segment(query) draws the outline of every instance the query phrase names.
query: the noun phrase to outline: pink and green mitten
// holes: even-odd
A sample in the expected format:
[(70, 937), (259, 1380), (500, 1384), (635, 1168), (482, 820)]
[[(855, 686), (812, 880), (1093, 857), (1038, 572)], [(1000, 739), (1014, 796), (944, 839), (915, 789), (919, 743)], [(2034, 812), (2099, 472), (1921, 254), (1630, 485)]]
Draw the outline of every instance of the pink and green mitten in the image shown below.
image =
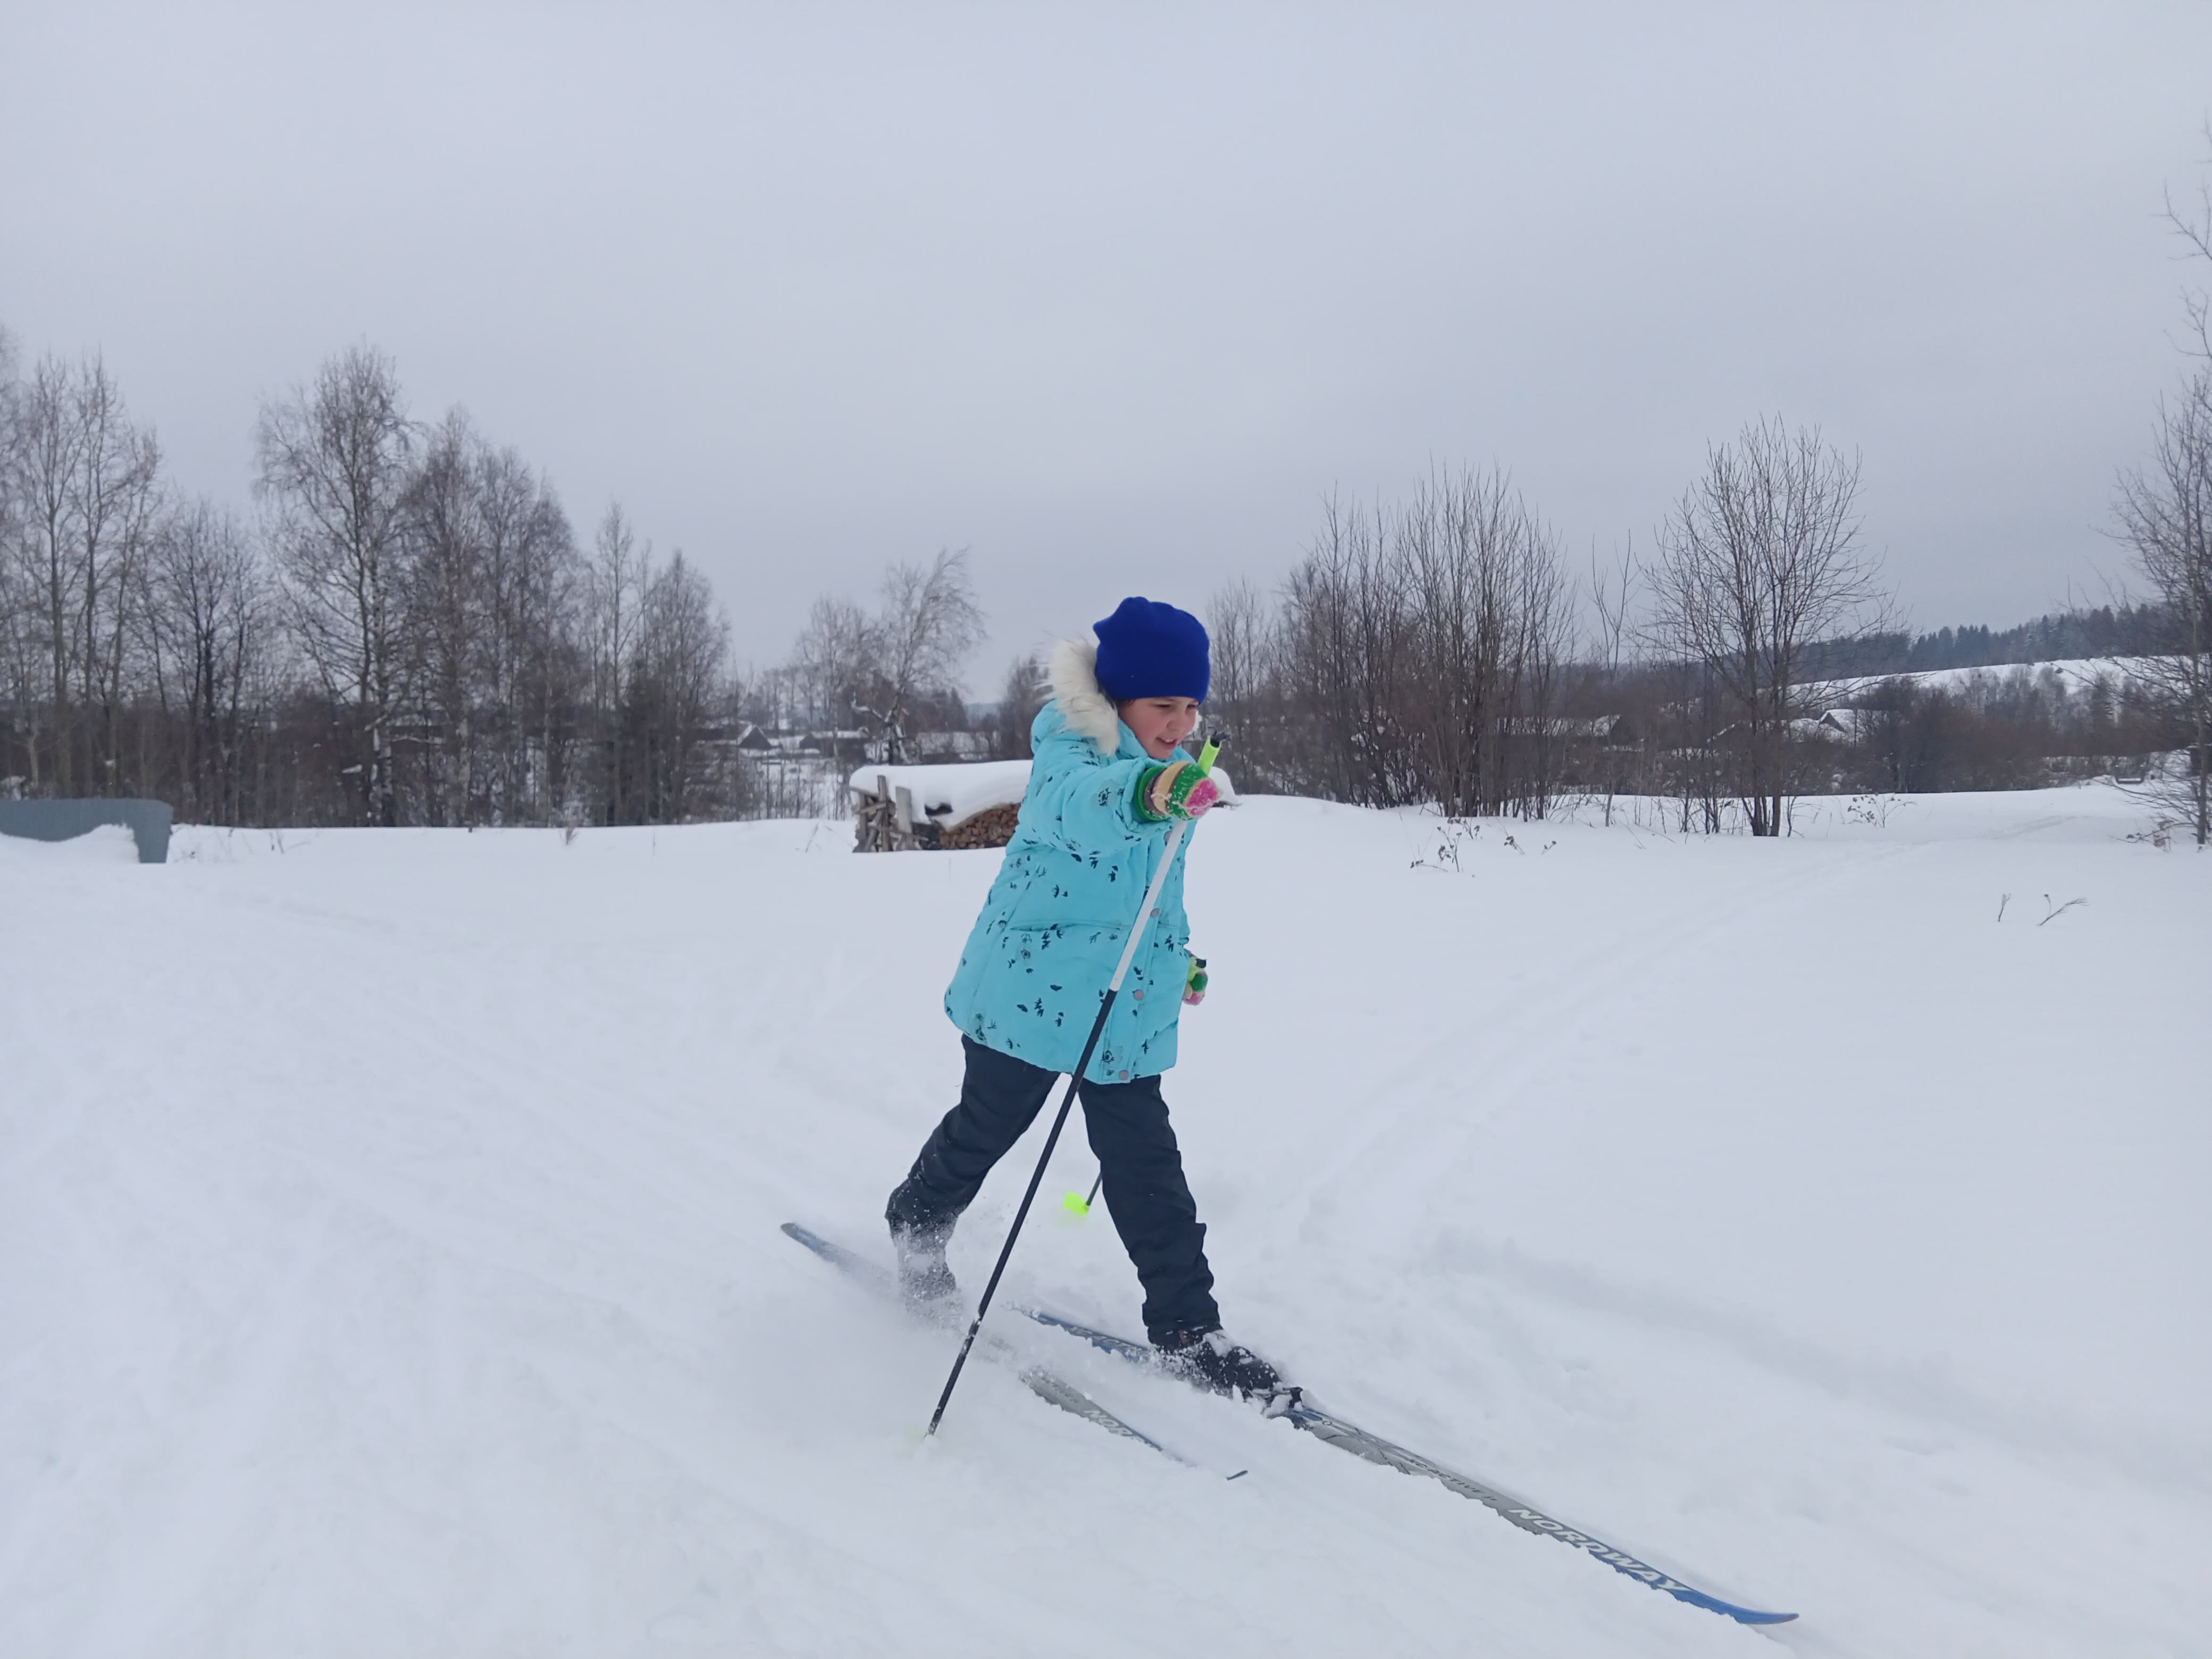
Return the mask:
[(1192, 956), (1189, 962), (1182, 1001), (1187, 1006), (1196, 1006), (1204, 1001), (1209, 982), (1206, 959)]
[(1139, 817), (1151, 823), (1175, 818), (1195, 820), (1219, 801), (1219, 791), (1206, 771), (1189, 760), (1176, 760), (1145, 768), (1138, 776), (1134, 800)]

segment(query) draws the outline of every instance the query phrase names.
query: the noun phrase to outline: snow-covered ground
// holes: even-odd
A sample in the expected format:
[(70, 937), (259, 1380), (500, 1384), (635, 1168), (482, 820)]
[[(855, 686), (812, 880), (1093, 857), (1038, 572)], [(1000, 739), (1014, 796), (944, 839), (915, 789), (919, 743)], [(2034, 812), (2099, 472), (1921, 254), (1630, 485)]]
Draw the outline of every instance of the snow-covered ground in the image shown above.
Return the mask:
[[(1188, 903), (1214, 978), (1169, 1085), (1232, 1329), (1276, 1355), (1336, 1409), (1738, 1598), (1803, 1615), (1767, 1636), (1674, 1602), (1451, 1495), (1034, 1332), (1009, 1332), (1217, 1473), (1183, 1469), (1036, 1401), (1004, 1367), (971, 1367), (937, 1443), (918, 1443), (951, 1341), (888, 1318), (776, 1231), (799, 1218), (877, 1250), (881, 1200), (956, 1087), (959, 1048), (937, 1001), (998, 853), (854, 857), (845, 826), (783, 823), (666, 831), (179, 833), (169, 866), (132, 864), (123, 835), (0, 850), (0, 1653), (7, 1656), (1355, 1654), (1978, 1656), (2202, 1655), (2212, 1641), (2212, 1121), (2203, 1072), (2212, 860), (2128, 841), (2142, 814), (2113, 790), (1911, 799), (1877, 827), (1809, 803), (1790, 842), (1662, 839), (1643, 829), (1486, 823), (1451, 847), (1436, 820), (1264, 798), (1209, 821), (1193, 851)], [(1134, 1328), (1135, 1288), (1104, 1218), (1035, 1220), (1009, 1283), (1117, 1328)], [(1042, 1133), (998, 1172), (955, 1243), (955, 1267), (979, 1285)], [(1046, 1191), (1085, 1184), (1089, 1155), (1072, 1135)]]

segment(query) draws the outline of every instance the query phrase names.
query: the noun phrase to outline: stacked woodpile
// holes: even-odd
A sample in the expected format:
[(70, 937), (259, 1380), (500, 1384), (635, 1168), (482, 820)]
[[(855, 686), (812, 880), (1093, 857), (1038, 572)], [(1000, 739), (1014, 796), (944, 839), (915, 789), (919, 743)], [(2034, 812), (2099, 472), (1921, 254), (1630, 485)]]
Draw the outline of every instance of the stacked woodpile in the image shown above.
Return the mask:
[(914, 766), (879, 770), (865, 767), (850, 777), (857, 850), (864, 852), (983, 848), (1006, 846), (1011, 841), (1019, 814), (1019, 797), (1026, 784), (1027, 763), (997, 763), (984, 766)]
[(1018, 804), (1007, 804), (981, 809), (957, 824), (944, 826), (939, 832), (939, 846), (947, 849), (964, 849), (1006, 847), (1012, 837), (1020, 810)]

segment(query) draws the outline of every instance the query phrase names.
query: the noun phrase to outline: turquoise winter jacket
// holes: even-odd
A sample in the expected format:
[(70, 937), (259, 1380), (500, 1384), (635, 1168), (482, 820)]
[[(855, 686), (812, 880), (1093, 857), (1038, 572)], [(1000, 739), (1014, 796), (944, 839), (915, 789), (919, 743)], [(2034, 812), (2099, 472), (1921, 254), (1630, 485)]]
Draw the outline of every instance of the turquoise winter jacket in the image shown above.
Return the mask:
[(981, 1045), (1062, 1074), (1073, 1071), (1133, 923), (1143, 921), (1146, 930), (1086, 1075), (1095, 1081), (1115, 1083), (1163, 1073), (1175, 1065), (1181, 1000), (1188, 964), (1188, 929), (1182, 902), (1182, 856), (1197, 826), (1187, 830), (1152, 917), (1136, 915), (1165, 848), (1170, 825), (1141, 821), (1133, 805), (1137, 775), (1152, 761), (1133, 734), (1111, 714), (1077, 706), (1077, 719), (1103, 735), (1103, 719), (1112, 719), (1119, 745), (1111, 752), (1071, 726), (1066, 698), (1057, 698), (1039, 713), (1032, 730), (1034, 763), (1012, 841), (945, 994), (945, 1011), (963, 1034)]

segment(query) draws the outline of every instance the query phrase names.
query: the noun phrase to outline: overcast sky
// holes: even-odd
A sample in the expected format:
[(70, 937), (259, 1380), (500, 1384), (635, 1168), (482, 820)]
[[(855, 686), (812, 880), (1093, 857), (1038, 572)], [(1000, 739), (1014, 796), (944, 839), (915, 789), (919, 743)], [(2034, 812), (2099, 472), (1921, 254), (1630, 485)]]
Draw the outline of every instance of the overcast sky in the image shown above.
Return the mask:
[(1959, 5), (956, 6), (102, 7), (0, 0), (0, 318), (30, 353), (100, 349), (187, 489), (248, 506), (255, 408), (357, 339), (392, 353), (421, 417), (457, 403), (550, 474), (583, 536), (614, 496), (663, 551), (679, 544), (714, 578), (743, 659), (778, 660), (817, 591), (867, 594), (886, 561), (969, 547), (994, 630), (975, 688), (991, 696), (1006, 657), (1139, 591), (1191, 605), (1238, 574), (1271, 586), (1297, 556), (1328, 491), (1399, 493), (1436, 463), (1506, 466), (1574, 552), (1644, 544), (1713, 441), (1772, 411), (1863, 453), (1865, 524), (1917, 625), (2023, 620), (2122, 569), (2105, 532), (2113, 472), (2143, 453), (2158, 393), (2176, 380), (2183, 266), (2160, 203), (2206, 177), (2212, 4)]

